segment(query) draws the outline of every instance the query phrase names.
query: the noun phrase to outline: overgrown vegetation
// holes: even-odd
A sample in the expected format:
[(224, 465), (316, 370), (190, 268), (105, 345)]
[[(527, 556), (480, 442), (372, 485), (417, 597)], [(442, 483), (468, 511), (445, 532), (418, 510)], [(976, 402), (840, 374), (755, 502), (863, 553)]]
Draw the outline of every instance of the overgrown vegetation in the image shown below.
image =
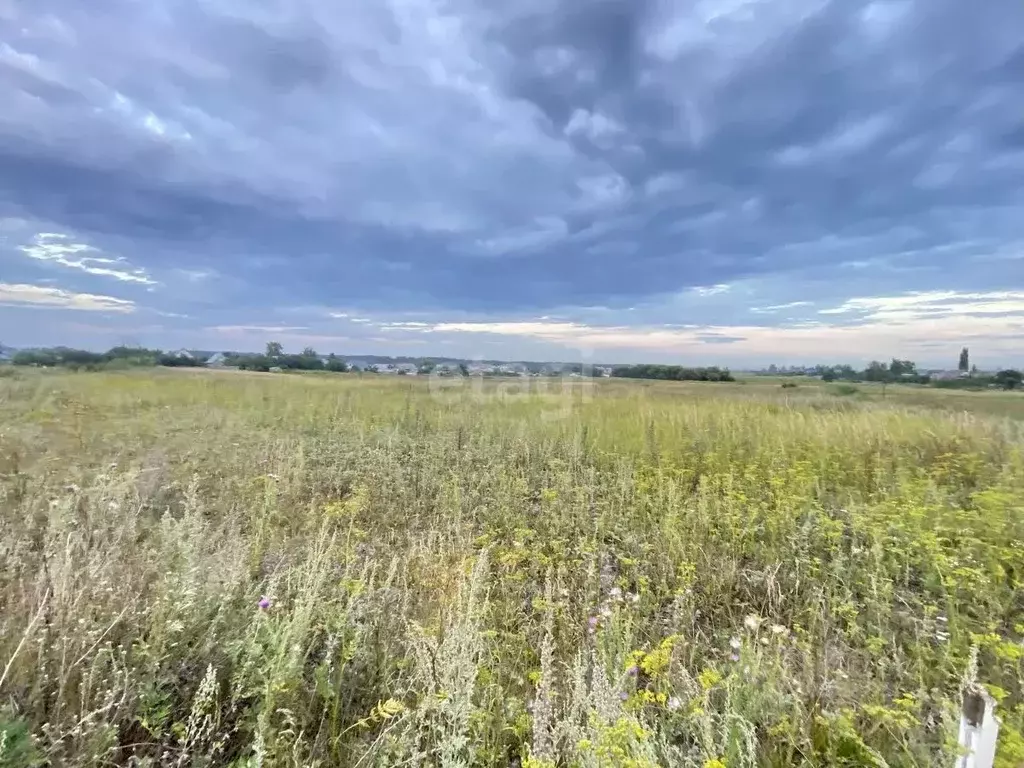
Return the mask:
[(975, 676), (1001, 702), (1001, 768), (1022, 760), (1024, 595), (1024, 435), (1019, 421), (965, 414), (962, 402), (1009, 403), (1016, 395), (923, 392), (931, 398), (957, 397), (956, 412), (830, 396), (823, 389), (612, 381), (555, 393), (378, 377), (269, 377), (152, 370), (88, 375), (27, 370), (0, 380), (0, 765), (108, 766), (594, 766), (952, 766), (961, 687)]

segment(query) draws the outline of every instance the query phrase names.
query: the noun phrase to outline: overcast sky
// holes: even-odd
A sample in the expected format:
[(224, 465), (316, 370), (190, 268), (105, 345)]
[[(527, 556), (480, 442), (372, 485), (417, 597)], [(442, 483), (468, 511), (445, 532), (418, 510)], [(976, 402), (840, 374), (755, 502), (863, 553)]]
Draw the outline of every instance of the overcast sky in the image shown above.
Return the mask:
[(1024, 5), (1018, 0), (515, 0), (0, 0), (0, 342), (14, 346), (58, 343), (100, 348), (124, 341), (168, 348), (258, 349), (269, 339), (325, 352), (748, 365), (808, 362), (859, 362), (896, 355), (954, 368), (962, 344), (981, 367), (1024, 363)]

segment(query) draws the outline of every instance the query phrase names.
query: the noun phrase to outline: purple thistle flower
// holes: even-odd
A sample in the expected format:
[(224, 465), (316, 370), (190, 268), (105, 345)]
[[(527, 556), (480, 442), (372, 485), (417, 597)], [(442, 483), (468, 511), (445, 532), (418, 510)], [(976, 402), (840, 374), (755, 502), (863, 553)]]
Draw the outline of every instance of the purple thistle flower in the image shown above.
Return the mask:
[(741, 659), (740, 658), (739, 654), (734, 652), (730, 656), (730, 660), (733, 662), (737, 662)]
[(588, 620), (588, 628), (591, 633), (595, 632), (598, 626), (599, 620), (598, 616), (591, 616)]
[(269, 598), (263, 595), (258, 602), (258, 607), (262, 610), (267, 611), (271, 606), (271, 602)]
[(627, 692), (623, 691), (624, 692), (620, 692), (619, 696), (620, 700), (624, 702), (628, 700), (629, 696)]
[(626, 673), (629, 677), (637, 677), (639, 671), (637, 665), (633, 665), (627, 668)]

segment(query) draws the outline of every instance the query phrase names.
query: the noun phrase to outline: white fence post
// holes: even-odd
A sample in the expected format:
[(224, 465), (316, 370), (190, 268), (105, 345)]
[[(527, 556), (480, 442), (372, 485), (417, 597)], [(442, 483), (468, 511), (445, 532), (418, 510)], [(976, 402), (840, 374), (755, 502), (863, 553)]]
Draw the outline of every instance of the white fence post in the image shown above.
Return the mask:
[(992, 768), (994, 762), (1000, 721), (994, 714), (995, 701), (981, 685), (973, 684), (964, 690), (963, 707), (959, 730), (959, 744), (964, 751), (963, 755), (957, 758), (954, 768)]

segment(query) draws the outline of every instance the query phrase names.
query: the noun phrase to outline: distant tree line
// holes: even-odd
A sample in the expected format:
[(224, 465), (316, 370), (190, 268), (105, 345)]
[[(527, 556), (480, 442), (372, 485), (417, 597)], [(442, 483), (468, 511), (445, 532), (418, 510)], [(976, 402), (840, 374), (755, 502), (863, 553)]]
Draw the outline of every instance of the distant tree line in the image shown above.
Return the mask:
[(264, 354), (230, 354), (225, 356), (224, 365), (237, 367), (240, 369), (266, 372), (272, 369), (318, 371), (346, 372), (350, 367), (333, 353), (324, 360), (312, 347), (307, 347), (297, 354), (287, 354), (283, 352), (282, 345), (277, 342), (268, 342)]
[(205, 358), (189, 355), (180, 355), (159, 350), (138, 347), (116, 346), (105, 352), (94, 352), (66, 347), (58, 347), (22, 350), (15, 352), (11, 359), (12, 365), (44, 367), (63, 367), (76, 370), (106, 370), (139, 367), (165, 366), (174, 367), (203, 366)]
[[(1019, 370), (1007, 369), (988, 375), (978, 373), (976, 366), (969, 366), (969, 351), (964, 347), (958, 361), (959, 378), (935, 379), (920, 372), (913, 361), (894, 358), (888, 363), (873, 361), (862, 371), (847, 365), (817, 366), (799, 369), (780, 369), (773, 365), (767, 371), (772, 374), (787, 376), (815, 376), (827, 381), (929, 384), (938, 388), (981, 389), (995, 387), (1011, 390), (1024, 388), (1024, 375)], [(173, 352), (121, 345), (104, 352), (93, 352), (64, 346), (16, 351), (10, 361), (17, 366), (62, 367), (78, 370), (106, 370), (153, 366), (180, 367), (199, 367), (206, 364), (208, 358), (201, 354)], [(295, 354), (286, 354), (279, 342), (269, 342), (263, 354), (232, 353), (225, 355), (224, 365), (252, 371), (295, 370), (341, 372), (356, 370), (334, 354), (323, 358), (310, 346)], [(736, 381), (729, 370), (716, 367), (689, 367), (653, 364), (613, 366), (611, 376), (619, 378), (688, 381), (729, 382)], [(600, 375), (598, 368), (577, 364), (563, 366), (562, 371), (586, 375)], [(418, 373), (430, 373), (436, 365), (432, 360), (420, 363)], [(464, 363), (460, 363), (450, 371), (466, 377), (470, 373)], [(377, 365), (367, 365), (367, 372), (376, 372)]]
[(889, 364), (879, 361), (872, 361), (863, 371), (857, 371), (848, 365), (836, 366), (817, 366), (814, 371), (814, 375), (819, 375), (824, 381), (848, 381), (893, 382), (927, 384), (932, 379), (927, 374), (923, 374), (918, 371), (916, 363), (912, 361), (893, 358)]
[(735, 381), (729, 370), (716, 367), (695, 368), (670, 365), (640, 364), (638, 365), (614, 366), (611, 373), (612, 377), (639, 379), (648, 379), (682, 381), (697, 381), (728, 382)]
[[(168, 367), (203, 367), (208, 359), (208, 355), (165, 351), (139, 347), (117, 346), (105, 352), (95, 352), (62, 346), (58, 347), (20, 350), (12, 354), (11, 363), (18, 366), (61, 367), (77, 370), (106, 370), (139, 367), (163, 366)], [(332, 353), (324, 360), (310, 347), (297, 354), (285, 354), (278, 343), (268, 343), (266, 354), (225, 354), (224, 364), (246, 370), (268, 371), (272, 369), (317, 370), (344, 372), (350, 370), (346, 362)]]
[(1008, 390), (1022, 388), (1022, 373), (1014, 369), (1006, 369), (990, 375), (980, 374), (975, 366), (969, 366), (969, 352), (966, 347), (960, 353), (957, 378), (936, 378), (920, 372), (913, 361), (894, 358), (888, 363), (873, 360), (864, 370), (857, 370), (847, 364), (830, 366), (820, 365), (805, 369), (778, 369), (772, 366), (768, 372), (784, 376), (816, 376), (826, 381), (897, 383), (910, 384), (927, 384), (938, 388), (957, 389), (982, 389), (998, 387)]

